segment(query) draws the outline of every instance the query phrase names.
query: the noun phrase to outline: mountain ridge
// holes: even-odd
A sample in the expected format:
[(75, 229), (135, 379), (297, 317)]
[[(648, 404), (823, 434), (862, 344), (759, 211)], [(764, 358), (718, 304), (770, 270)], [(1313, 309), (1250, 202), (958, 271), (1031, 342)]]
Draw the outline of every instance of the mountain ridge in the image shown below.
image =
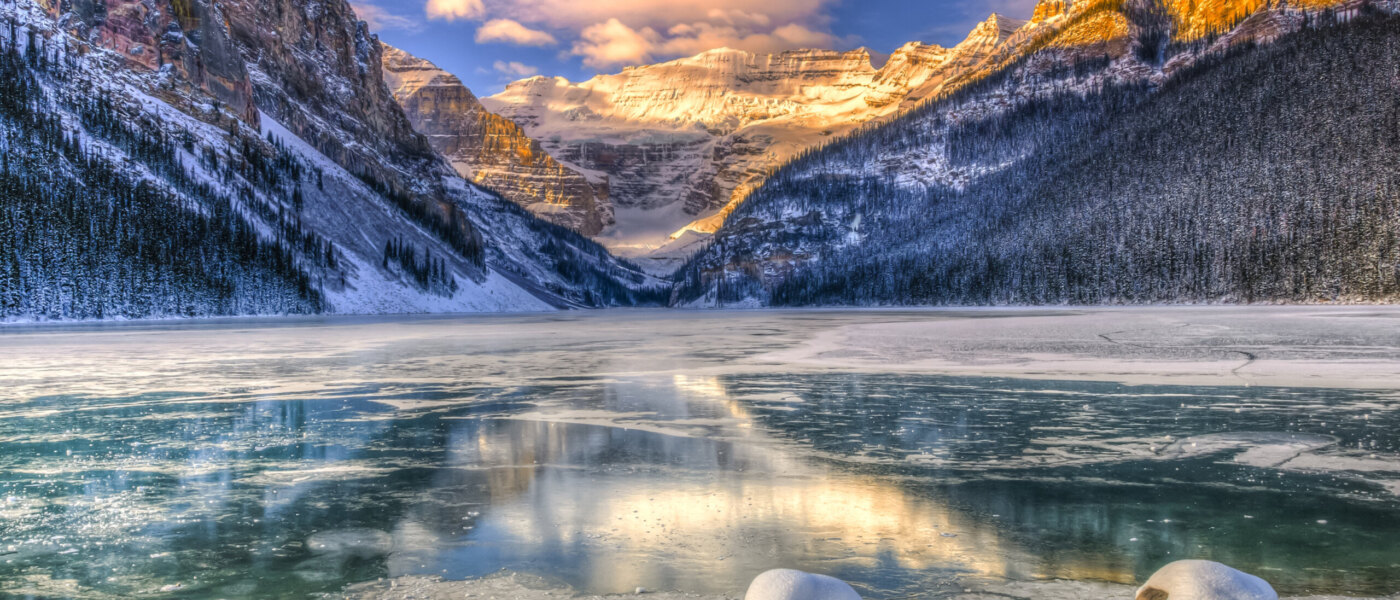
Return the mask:
[[(1379, 74), (1397, 60), (1391, 38), (1377, 35), (1395, 24), (1396, 3), (1357, 1), (1317, 9), (1267, 8), (1232, 22), (1232, 30), (1201, 38), (1176, 32), (1172, 21), (1130, 3), (1079, 14), (1051, 37), (1033, 43), (1002, 70), (887, 123), (806, 153), (783, 168), (727, 221), (715, 241), (677, 273), (677, 304), (1019, 304), (1128, 302), (1385, 301), (1397, 294), (1387, 270), (1397, 232), (1371, 216), (1387, 202), (1376, 190), (1394, 189), (1382, 164), (1394, 151), (1375, 128), (1396, 118), (1335, 107), (1360, 98), (1366, 73)], [(1078, 36), (1084, 23), (1108, 23), (1104, 16), (1128, 22), (1132, 38), (1109, 47), (1117, 56), (1067, 51), (1054, 36)], [(1296, 149), (1316, 147), (1317, 139), (1295, 136), (1306, 113), (1339, 115), (1312, 126), (1355, 159), (1342, 164), (1301, 155)], [(1259, 118), (1296, 102), (1316, 107), (1275, 122)], [(1323, 237), (1318, 227), (1339, 227), (1333, 219), (1345, 219), (1370, 232), (1359, 238), (1350, 226)], [(1349, 56), (1377, 56), (1365, 69), (1343, 67)], [(1372, 89), (1370, 106), (1388, 106), (1383, 91)], [(1281, 74), (1295, 66), (1314, 79)], [(1317, 198), (1311, 205), (1288, 204), (1295, 198)], [(1301, 48), (1322, 47), (1314, 60)], [(1161, 156), (1173, 156), (1171, 164), (1151, 162)], [(1289, 103), (1265, 101), (1270, 92)], [(1329, 85), (1349, 93), (1321, 93)], [(1172, 190), (1192, 190), (1194, 201)], [(1321, 257), (1304, 257), (1311, 246)]]
[(799, 153), (869, 123), (892, 117), (964, 80), (996, 58), (998, 50), (1017, 33), (1064, 19), (1062, 12), (1040, 11), (1036, 20), (1022, 21), (994, 14), (972, 30), (964, 41), (951, 49), (916, 41), (903, 45), (875, 69), (870, 50), (796, 50), (765, 55), (724, 48), (661, 63), (630, 67), (575, 83), (562, 78), (537, 76), (514, 82), (500, 93), (480, 100), (487, 109), (517, 123), (553, 157), (582, 171), (606, 174), (618, 222), (597, 237), (614, 252), (646, 262), (659, 273), (677, 265), (776, 167)]

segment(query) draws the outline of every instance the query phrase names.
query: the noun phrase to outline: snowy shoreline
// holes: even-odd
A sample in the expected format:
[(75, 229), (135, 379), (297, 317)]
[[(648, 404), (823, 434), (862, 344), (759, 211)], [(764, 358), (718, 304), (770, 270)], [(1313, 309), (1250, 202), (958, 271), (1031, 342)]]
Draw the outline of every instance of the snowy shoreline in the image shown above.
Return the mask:
[(162, 324), (188, 322), (194, 323), (255, 320), (288, 321), (353, 317), (386, 319), (420, 317), (454, 317), (496, 315), (524, 315), (575, 312), (579, 314), (612, 314), (630, 312), (693, 314), (710, 314), (724, 312), (750, 312), (784, 314), (812, 313), (816, 314), (849, 313), (940, 315), (1003, 313), (1010, 315), (1029, 313), (1057, 313), (1174, 310), (1239, 310), (1244, 312), (1286, 309), (1311, 310), (1339, 310), (1368, 309), (1392, 312), (1400, 319), (1400, 305), (1387, 303), (1344, 302), (1307, 304), (1273, 303), (1207, 303), (1116, 305), (968, 305), (938, 306), (893, 306), (889, 305), (789, 307), (733, 304), (720, 307), (694, 306), (659, 306), (587, 308), (563, 310), (546, 308), (510, 310), (449, 311), (425, 309), (416, 311), (384, 312), (356, 309), (315, 313), (263, 313), (216, 315), (155, 315), (130, 318), (119, 316), (97, 319), (8, 317), (0, 318), (0, 328), (20, 326), (51, 326), (97, 324)]
[[(745, 596), (742, 590), (721, 594), (704, 594), (670, 591), (646, 591), (642, 593), (600, 594), (584, 593), (534, 576), (511, 572), (501, 572), (479, 578), (463, 580), (444, 580), (438, 577), (411, 575), (351, 585), (338, 597), (347, 600), (367, 600), (381, 598), (413, 600), (441, 600), (467, 598), (495, 598), (505, 600), (616, 600), (633, 599), (660, 600), (739, 600)], [(961, 590), (932, 591), (918, 598), (929, 600), (1095, 600), (1132, 599), (1136, 586), (1091, 581), (1045, 580), (1041, 581), (1013, 581), (990, 583), (970, 583)], [(1400, 595), (1365, 598), (1345, 596), (1324, 595), (1320, 596), (1284, 596), (1281, 600), (1400, 600)]]

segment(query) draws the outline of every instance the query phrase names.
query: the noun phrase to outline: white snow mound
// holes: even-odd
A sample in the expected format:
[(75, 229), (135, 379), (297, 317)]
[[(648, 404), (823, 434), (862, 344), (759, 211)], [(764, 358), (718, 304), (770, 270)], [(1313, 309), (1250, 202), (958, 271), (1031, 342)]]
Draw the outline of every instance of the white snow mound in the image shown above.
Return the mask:
[(859, 595), (846, 583), (833, 577), (789, 569), (773, 569), (758, 575), (751, 583), (743, 600), (861, 600)]
[(1168, 564), (1153, 574), (1137, 592), (1136, 600), (1278, 600), (1278, 595), (1267, 582), (1260, 578), (1237, 570), (1219, 563), (1205, 560), (1182, 560)]

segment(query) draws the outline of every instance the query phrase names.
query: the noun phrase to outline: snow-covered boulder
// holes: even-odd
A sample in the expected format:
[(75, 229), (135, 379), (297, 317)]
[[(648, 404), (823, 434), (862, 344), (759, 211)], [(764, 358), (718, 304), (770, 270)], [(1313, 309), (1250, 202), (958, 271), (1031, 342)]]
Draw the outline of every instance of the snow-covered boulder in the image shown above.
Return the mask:
[(1260, 578), (1237, 570), (1219, 563), (1205, 560), (1182, 560), (1168, 564), (1153, 574), (1137, 592), (1136, 600), (1278, 600), (1278, 595), (1267, 582)]
[(758, 575), (751, 583), (743, 600), (862, 600), (852, 587), (841, 580), (828, 576), (789, 569), (773, 569)]

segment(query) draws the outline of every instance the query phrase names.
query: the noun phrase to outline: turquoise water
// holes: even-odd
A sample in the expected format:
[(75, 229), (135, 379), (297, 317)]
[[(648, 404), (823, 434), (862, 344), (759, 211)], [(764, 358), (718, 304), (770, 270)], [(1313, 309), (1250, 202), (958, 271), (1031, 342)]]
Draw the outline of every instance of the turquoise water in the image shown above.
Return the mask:
[(1400, 454), (1400, 400), (1390, 391), (1245, 387), (1136, 386), (790, 368), (752, 359), (831, 325), (898, 318), (894, 313), (646, 314), (625, 316), (293, 321), (18, 329), (0, 335), (5, 395), (0, 408), (0, 595), (47, 597), (307, 597), (358, 582), (415, 573), (463, 579), (505, 570), (537, 574), (589, 592), (628, 592), (635, 588), (732, 593), (763, 569), (791, 566), (841, 576), (870, 598), (936, 597), (973, 581), (1061, 578), (1133, 583), (1177, 558), (1211, 558), (1262, 575), (1286, 594), (1384, 595), (1400, 591), (1400, 500), (1382, 477)]

